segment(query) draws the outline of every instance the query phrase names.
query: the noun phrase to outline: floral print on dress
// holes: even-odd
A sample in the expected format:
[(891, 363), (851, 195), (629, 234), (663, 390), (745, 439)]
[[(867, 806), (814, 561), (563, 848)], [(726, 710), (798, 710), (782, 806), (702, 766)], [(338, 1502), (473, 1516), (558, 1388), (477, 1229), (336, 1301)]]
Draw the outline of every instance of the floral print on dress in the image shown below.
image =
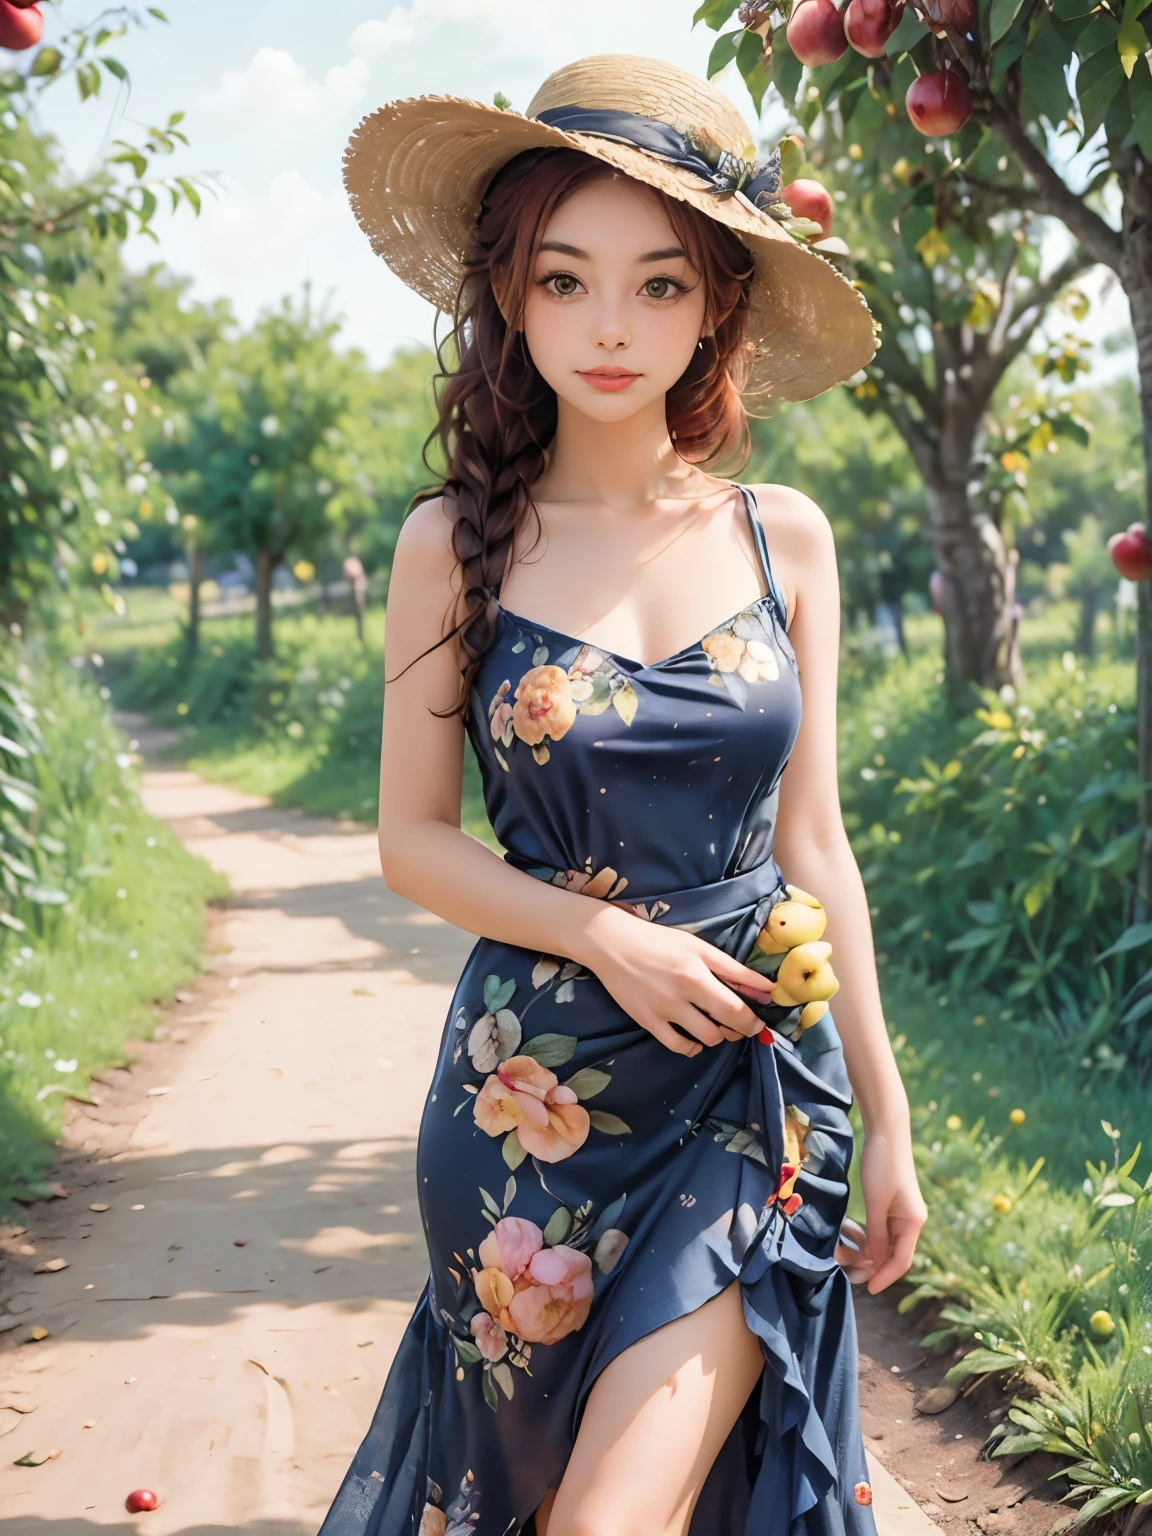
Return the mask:
[(613, 1074), (599, 1066), (585, 1066), (562, 1083), (553, 1068), (564, 1066), (576, 1052), (577, 1038), (570, 1034), (544, 1032), (524, 1041), (522, 1019), (529, 1009), (548, 996), (558, 1005), (573, 1001), (576, 983), (589, 980), (590, 972), (576, 963), (541, 954), (530, 975), (534, 994), (519, 1015), (509, 1005), (516, 992), (516, 980), (487, 975), (484, 985), (485, 1012), (469, 1026), (465, 1009), (457, 1010), (452, 1060), (457, 1064), (466, 1049), (471, 1069), (485, 1078), (481, 1084), (465, 1081), (464, 1093), (472, 1097), (474, 1124), (491, 1137), (503, 1137), (502, 1158), (514, 1172), (528, 1155), (545, 1164), (566, 1160), (582, 1147), (592, 1129), (616, 1136), (632, 1134), (624, 1119), (598, 1108), (587, 1110), (583, 1104), (608, 1088)]
[(458, 1496), (446, 1509), (442, 1508), (443, 1496), (440, 1486), (431, 1478), (427, 1479), (426, 1501), (422, 1513), (418, 1536), (473, 1536), (479, 1516), (479, 1495), (473, 1472), (469, 1469), (461, 1481)]
[(769, 1207), (776, 1205), (786, 1218), (793, 1216), (803, 1203), (802, 1197), (794, 1188), (807, 1159), (807, 1135), (811, 1128), (810, 1118), (806, 1112), (793, 1105), (787, 1105), (784, 1114), (784, 1135), (785, 1155), (779, 1171), (776, 1189), (770, 1193), (765, 1203)]
[[(550, 760), (550, 745), (564, 738), (579, 714), (598, 715), (612, 705), (625, 725), (631, 725), (638, 706), (638, 696), (629, 676), (606, 654), (587, 644), (579, 644), (574, 661), (566, 668), (549, 661), (549, 648), (538, 635), (531, 666), (514, 687), (510, 679), (503, 680), (488, 704), (489, 730), (501, 768), (510, 771), (505, 753), (518, 741), (528, 745), (536, 762), (542, 765)], [(523, 638), (511, 647), (513, 653), (526, 649), (527, 643)]]
[(789, 642), (778, 645), (772, 616), (764, 611), (775, 604), (769, 594), (705, 635), (699, 644), (709, 660), (711, 671), (708, 681), (712, 686), (725, 689), (743, 710), (748, 704), (748, 685), (779, 682), (780, 677), (780, 653), (784, 654), (795, 673), (795, 660)]
[(533, 1347), (549, 1347), (583, 1328), (591, 1312), (597, 1277), (612, 1273), (630, 1239), (618, 1226), (627, 1196), (620, 1196), (595, 1217), (591, 1199), (574, 1209), (559, 1204), (544, 1228), (528, 1219), (506, 1215), (518, 1191), (514, 1175), (507, 1181), (502, 1205), (481, 1188), (482, 1214), (493, 1229), (476, 1247), (453, 1255), (461, 1268), (448, 1267), (457, 1288), (455, 1315), (444, 1306), (440, 1309), (456, 1358), (456, 1380), (463, 1382), (473, 1368), (479, 1367), (482, 1392), (490, 1408), (515, 1395), (515, 1370), (531, 1376)]

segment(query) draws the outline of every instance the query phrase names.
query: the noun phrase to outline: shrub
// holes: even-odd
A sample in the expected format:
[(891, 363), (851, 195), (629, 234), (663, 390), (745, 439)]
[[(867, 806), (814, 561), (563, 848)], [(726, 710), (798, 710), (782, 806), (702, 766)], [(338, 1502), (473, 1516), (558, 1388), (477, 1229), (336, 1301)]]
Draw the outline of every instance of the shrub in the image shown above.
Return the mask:
[(846, 721), (843, 781), (846, 817), (873, 906), (877, 946), (926, 977), (956, 987), (988, 987), (1008, 1003), (1008, 1022), (1035, 1035), (1037, 1045), (1080, 1059), (1133, 1065), (1145, 1079), (1152, 1070), (1152, 1039), (1142, 1021), (1152, 1008), (1152, 973), (1147, 969), (1152, 930), (1129, 930), (1137, 855), (1135, 721), (1130, 669), (1099, 667), (1087, 675), (1070, 653), (1041, 671), (1020, 703), (1005, 704), (991, 693), (967, 719), (949, 720), (939, 690), (928, 685), (926, 659), (892, 671), (868, 692)]

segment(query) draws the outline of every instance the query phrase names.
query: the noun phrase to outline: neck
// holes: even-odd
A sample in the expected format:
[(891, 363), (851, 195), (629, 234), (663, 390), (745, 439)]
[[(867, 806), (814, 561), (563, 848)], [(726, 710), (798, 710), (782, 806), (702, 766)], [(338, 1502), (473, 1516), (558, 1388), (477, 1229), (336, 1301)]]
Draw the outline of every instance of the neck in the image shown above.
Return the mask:
[(533, 490), (538, 501), (593, 503), (622, 512), (640, 508), (662, 498), (678, 498), (698, 492), (699, 471), (678, 456), (667, 429), (664, 399), (659, 399), (646, 409), (622, 421), (609, 423), (593, 420), (560, 399), (557, 426), (547, 468)]

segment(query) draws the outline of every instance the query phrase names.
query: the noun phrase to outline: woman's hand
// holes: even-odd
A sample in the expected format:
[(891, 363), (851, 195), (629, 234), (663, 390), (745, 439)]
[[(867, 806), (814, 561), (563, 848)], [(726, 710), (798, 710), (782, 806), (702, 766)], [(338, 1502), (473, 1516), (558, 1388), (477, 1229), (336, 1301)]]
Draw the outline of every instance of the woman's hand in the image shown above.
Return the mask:
[(606, 906), (587, 927), (582, 963), (586, 963), (625, 1012), (669, 1049), (692, 1057), (708, 1046), (757, 1034), (765, 1026), (738, 993), (764, 1004), (771, 1001), (772, 981), (732, 958), (723, 950), (695, 936)]
[(866, 1209), (866, 1229), (848, 1218), (842, 1225), (842, 1242), (837, 1246), (836, 1257), (854, 1284), (866, 1281), (869, 1292), (875, 1294), (902, 1277), (910, 1268), (919, 1235), (927, 1214), (914, 1169), (910, 1136), (906, 1130), (876, 1130), (866, 1133), (861, 1160), (861, 1183)]

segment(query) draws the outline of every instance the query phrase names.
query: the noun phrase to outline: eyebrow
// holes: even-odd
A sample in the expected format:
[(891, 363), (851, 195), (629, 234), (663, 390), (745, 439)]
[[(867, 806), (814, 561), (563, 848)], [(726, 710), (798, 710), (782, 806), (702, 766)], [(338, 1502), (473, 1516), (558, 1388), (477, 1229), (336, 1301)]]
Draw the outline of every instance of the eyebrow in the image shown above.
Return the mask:
[[(687, 258), (687, 254), (681, 246), (672, 246), (666, 248), (646, 253), (637, 258), (637, 264), (642, 264), (678, 258)], [(540, 245), (539, 250), (563, 254), (579, 259), (590, 260), (589, 253), (577, 247), (558, 241), (545, 241)]]

